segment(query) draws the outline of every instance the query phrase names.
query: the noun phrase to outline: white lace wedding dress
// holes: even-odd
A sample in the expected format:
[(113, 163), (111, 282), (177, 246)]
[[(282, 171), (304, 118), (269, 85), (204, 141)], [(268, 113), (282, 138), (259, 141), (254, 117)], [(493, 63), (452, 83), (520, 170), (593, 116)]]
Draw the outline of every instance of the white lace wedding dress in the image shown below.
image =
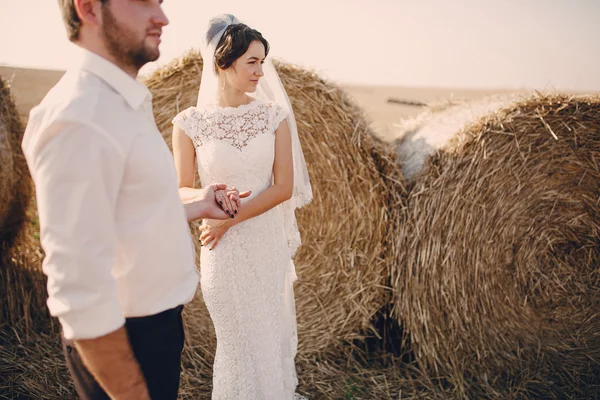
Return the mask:
[[(217, 346), (213, 371), (213, 386), (212, 399), (234, 400), (282, 400), (303, 398), (295, 394), (297, 382), (294, 360), (297, 344), (293, 283), (296, 277), (284, 230), (281, 205), (241, 223), (228, 230), (214, 249), (202, 248), (200, 257), (202, 294), (214, 325), (217, 338)], [(252, 190), (251, 199), (272, 185), (274, 156), (275, 131), (286, 116), (282, 108), (275, 104), (258, 99), (238, 107), (225, 107), (209, 106), (202, 109), (191, 107), (177, 115), (173, 120), (192, 140), (195, 147), (201, 184), (225, 183), (242, 191)]]

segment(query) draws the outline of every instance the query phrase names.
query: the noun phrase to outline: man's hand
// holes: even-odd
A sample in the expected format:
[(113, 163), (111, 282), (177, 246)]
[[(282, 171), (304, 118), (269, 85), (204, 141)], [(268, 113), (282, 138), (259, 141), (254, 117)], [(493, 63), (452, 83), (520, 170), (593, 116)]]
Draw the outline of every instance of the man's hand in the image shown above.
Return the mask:
[[(203, 218), (218, 219), (228, 219), (229, 217), (217, 203), (215, 199), (215, 191), (220, 190), (224, 190), (228, 187), (224, 184), (212, 184), (200, 189), (193, 190), (193, 195), (186, 198), (183, 202), (187, 217), (188, 222)], [(187, 194), (191, 193), (187, 190)]]
[[(212, 184), (200, 189), (191, 189), (187, 188), (185, 198), (182, 199), (186, 213), (188, 222), (200, 219), (217, 219), (222, 220), (235, 217), (237, 207), (241, 204), (240, 199), (249, 196), (250, 192), (239, 193), (235, 188), (227, 191), (227, 185), (223, 184)], [(225, 193), (225, 197), (220, 195), (221, 191)], [(219, 203), (219, 201), (223, 202), (223, 208)]]

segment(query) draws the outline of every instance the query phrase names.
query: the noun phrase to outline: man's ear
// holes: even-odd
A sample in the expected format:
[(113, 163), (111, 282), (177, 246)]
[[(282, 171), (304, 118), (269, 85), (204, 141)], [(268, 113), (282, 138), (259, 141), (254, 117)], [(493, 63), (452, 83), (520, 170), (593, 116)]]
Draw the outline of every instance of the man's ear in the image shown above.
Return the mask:
[(75, 9), (79, 18), (82, 22), (82, 26), (87, 25), (97, 25), (101, 23), (102, 14), (101, 12), (101, 8), (103, 5), (100, 0), (74, 0)]

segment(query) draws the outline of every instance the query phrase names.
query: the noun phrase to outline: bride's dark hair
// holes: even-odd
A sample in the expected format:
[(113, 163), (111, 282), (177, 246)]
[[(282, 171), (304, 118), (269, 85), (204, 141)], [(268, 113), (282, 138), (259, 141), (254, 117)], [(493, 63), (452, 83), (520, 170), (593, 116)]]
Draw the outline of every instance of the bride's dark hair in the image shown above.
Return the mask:
[[(224, 32), (215, 50), (215, 66), (223, 70), (229, 68), (233, 62), (246, 53), (250, 45), (254, 41), (259, 41), (264, 45), (265, 51), (265, 58), (269, 52), (269, 44), (259, 31), (253, 29), (242, 23), (229, 25)], [(215, 35), (221, 28), (214, 26), (217, 32), (210, 32), (214, 29), (210, 29), (208, 33), (209, 37)]]

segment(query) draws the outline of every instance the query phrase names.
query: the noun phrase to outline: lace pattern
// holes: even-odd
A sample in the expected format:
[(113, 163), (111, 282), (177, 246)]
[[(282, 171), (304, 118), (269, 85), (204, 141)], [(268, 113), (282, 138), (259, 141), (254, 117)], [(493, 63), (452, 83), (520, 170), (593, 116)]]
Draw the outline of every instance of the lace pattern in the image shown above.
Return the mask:
[[(212, 252), (205, 248), (201, 249), (201, 284), (202, 294), (214, 325), (217, 337), (217, 347), (213, 369), (213, 388), (212, 399), (283, 400), (302, 399), (294, 392), (298, 382), (294, 362), (298, 344), (293, 286), (296, 276), (291, 254), (300, 243), (300, 236), (292, 234), (285, 220), (282, 204), (256, 217), (231, 227)], [(209, 106), (201, 110), (195, 107), (189, 108), (172, 119), (192, 140), (195, 146), (200, 178), (203, 185), (219, 182), (223, 182), (243, 190), (251, 190), (253, 198), (271, 185), (273, 177), (275, 131), (286, 117), (285, 111), (276, 104), (256, 100), (248, 104), (233, 108)]]
[(223, 141), (227, 143), (241, 151), (254, 138), (261, 134), (274, 133), (281, 122), (286, 118), (285, 111), (279, 106), (273, 103), (265, 103), (259, 100), (255, 100), (250, 103), (237, 107), (221, 107), (210, 105), (206, 108), (202, 109), (191, 107), (179, 114), (173, 119), (173, 123), (180, 127), (192, 140), (196, 148), (200, 147), (208, 141), (213, 139)]

